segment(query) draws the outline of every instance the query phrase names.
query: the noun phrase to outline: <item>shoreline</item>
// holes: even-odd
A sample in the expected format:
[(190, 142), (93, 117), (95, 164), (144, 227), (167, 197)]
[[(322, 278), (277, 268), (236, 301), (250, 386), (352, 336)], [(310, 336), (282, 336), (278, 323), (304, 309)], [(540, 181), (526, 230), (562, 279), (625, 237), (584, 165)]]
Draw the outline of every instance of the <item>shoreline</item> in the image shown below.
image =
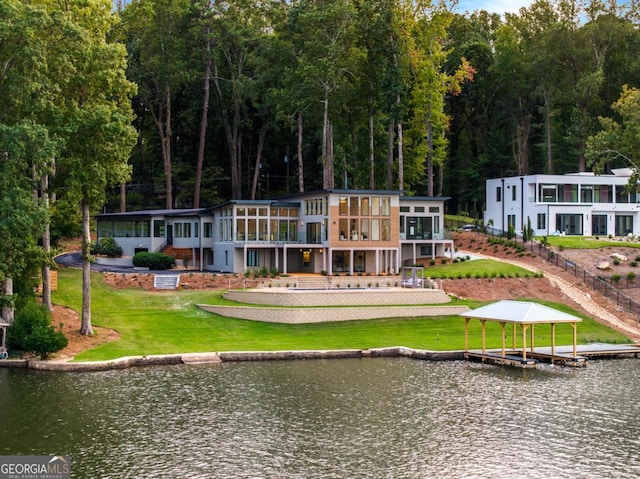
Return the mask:
[(7, 360), (0, 361), (0, 368), (18, 368), (45, 371), (70, 372), (97, 372), (148, 366), (217, 364), (222, 363), (257, 361), (330, 359), (364, 358), (371, 357), (404, 357), (412, 359), (438, 361), (464, 360), (464, 351), (443, 351), (421, 350), (400, 346), (384, 348), (332, 350), (300, 350), (278, 351), (243, 351), (172, 354), (140, 356), (128, 356), (106, 361), (71, 362), (51, 360), (47, 361), (31, 359)]

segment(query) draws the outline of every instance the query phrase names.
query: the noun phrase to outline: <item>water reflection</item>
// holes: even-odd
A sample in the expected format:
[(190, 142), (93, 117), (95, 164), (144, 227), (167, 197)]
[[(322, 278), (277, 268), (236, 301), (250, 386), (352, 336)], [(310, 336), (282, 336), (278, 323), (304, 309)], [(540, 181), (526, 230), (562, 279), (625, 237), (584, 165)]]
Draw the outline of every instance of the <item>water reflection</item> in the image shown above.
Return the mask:
[(0, 454), (71, 454), (75, 477), (90, 478), (275, 478), (558, 477), (627, 477), (640, 474), (640, 421), (636, 404), (640, 391), (640, 375), (637, 360), (591, 362), (587, 369), (575, 370), (551, 367), (530, 371), (459, 362), (439, 363), (380, 358), (368, 359), (252, 363), (135, 369), (91, 374), (62, 374), (0, 369), (0, 392), (3, 408), (0, 426)]

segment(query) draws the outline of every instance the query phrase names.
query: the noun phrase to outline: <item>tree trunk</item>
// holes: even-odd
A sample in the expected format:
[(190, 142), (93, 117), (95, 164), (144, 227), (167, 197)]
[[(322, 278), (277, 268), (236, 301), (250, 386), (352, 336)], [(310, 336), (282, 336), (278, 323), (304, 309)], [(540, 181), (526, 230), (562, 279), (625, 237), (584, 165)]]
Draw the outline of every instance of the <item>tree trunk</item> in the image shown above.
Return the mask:
[(260, 130), (259, 134), (259, 138), (256, 156), (253, 181), (251, 192), (251, 200), (255, 200), (257, 197), (258, 183), (260, 172), (260, 167), (263, 148), (268, 124), (266, 120), (265, 120)]
[(298, 187), (299, 192), (304, 192), (304, 179), (303, 156), (303, 117), (302, 112), (298, 112), (298, 138), (297, 145), (298, 167)]
[[(43, 235), (42, 241), (42, 245), (46, 258), (45, 262), (43, 263), (41, 272), (42, 278), (42, 305), (49, 311), (53, 311), (53, 308), (51, 296), (51, 291), (50, 268), (48, 263), (51, 250), (50, 221), (47, 221)], [(49, 210), (49, 197), (48, 188), (49, 178), (47, 174), (44, 174), (41, 179), (41, 192), (44, 205)]]
[(324, 103), (323, 124), (322, 151), (323, 180), (323, 189), (327, 189), (331, 188), (329, 177), (328, 141), (329, 133), (328, 106), (328, 97), (329, 96), (325, 95)]
[(433, 127), (429, 117), (427, 124), (427, 142), (428, 146), (427, 159), (427, 169), (428, 191), (428, 196), (434, 196), (434, 186), (433, 153)]
[(198, 152), (197, 160), (195, 184), (194, 189), (193, 208), (200, 208), (200, 194), (202, 178), (202, 172), (204, 160), (205, 143), (208, 120), (208, 114), (210, 91), (210, 87), (211, 69), (212, 61), (210, 57), (211, 42), (210, 38), (211, 30), (211, 25), (208, 23), (206, 32), (207, 36), (206, 50), (207, 52), (207, 61), (205, 67), (204, 91), (203, 95)]
[(545, 92), (544, 96), (545, 108), (545, 126), (546, 132), (547, 166), (547, 174), (554, 174), (554, 168), (552, 146), (552, 125), (551, 102), (549, 93)]
[(165, 89), (165, 105), (159, 105), (157, 113), (154, 109), (150, 109), (157, 128), (161, 145), (161, 151), (165, 176), (165, 191), (166, 196), (165, 207), (172, 210), (173, 204), (172, 188), (171, 155), (171, 96), (170, 87), (167, 85)]
[(120, 187), (120, 212), (126, 212), (126, 184), (121, 182)]
[(333, 129), (333, 125), (329, 121), (328, 128), (328, 182), (328, 188), (334, 188), (335, 186), (334, 163), (335, 165), (334, 152)]
[(517, 129), (516, 136), (517, 134), (517, 159), (518, 175), (528, 175), (529, 165), (528, 142), (530, 130), (530, 118), (528, 114), (523, 114), (520, 119)]
[(171, 94), (170, 89), (167, 85), (166, 92), (166, 116), (165, 120), (166, 124), (166, 130), (164, 144), (165, 152), (163, 156), (164, 163), (165, 177), (166, 201), (166, 209), (173, 209), (172, 181), (172, 169), (171, 146), (172, 127), (171, 122), (171, 117), (172, 113), (171, 108)]
[(370, 85), (369, 99), (368, 104), (369, 102), (369, 160), (370, 168), (369, 185), (370, 189), (376, 189), (375, 174), (375, 163), (374, 140), (374, 112), (373, 89), (373, 85)]
[(2, 309), (2, 319), (11, 325), (14, 320), (14, 315), (13, 292), (13, 279), (10, 277), (6, 277), (2, 284), (2, 289), (4, 298), (7, 303), (3, 304)]
[(403, 124), (400, 120), (397, 127), (398, 133), (398, 189), (402, 192), (404, 189), (404, 171), (403, 148)]
[(394, 137), (395, 123), (393, 119), (390, 119), (388, 124), (387, 141), (387, 157), (386, 180), (386, 188), (389, 190), (393, 189), (393, 174), (394, 152)]
[(85, 335), (93, 335), (93, 331), (91, 321), (91, 306), (90, 283), (90, 245), (91, 241), (90, 222), (90, 213), (89, 206), (83, 201), (81, 205), (82, 213), (82, 227), (83, 231), (82, 252), (82, 277), (83, 281), (82, 290), (82, 302), (81, 325), (80, 334)]

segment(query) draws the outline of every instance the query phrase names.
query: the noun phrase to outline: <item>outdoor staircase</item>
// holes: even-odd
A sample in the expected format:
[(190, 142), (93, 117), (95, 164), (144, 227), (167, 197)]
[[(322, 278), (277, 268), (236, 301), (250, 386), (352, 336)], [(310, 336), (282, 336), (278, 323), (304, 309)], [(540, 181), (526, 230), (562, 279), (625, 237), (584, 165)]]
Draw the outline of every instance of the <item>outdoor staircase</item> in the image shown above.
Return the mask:
[(157, 289), (171, 290), (178, 289), (180, 282), (180, 274), (161, 274), (163, 275), (155, 274), (154, 277), (154, 288)]

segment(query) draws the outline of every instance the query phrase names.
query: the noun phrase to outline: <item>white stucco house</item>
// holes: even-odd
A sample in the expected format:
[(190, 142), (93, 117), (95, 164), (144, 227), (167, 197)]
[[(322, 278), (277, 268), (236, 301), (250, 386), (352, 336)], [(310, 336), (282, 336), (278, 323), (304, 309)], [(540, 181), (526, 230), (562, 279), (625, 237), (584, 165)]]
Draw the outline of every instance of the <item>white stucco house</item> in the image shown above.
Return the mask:
[(138, 251), (165, 251), (181, 260), (186, 257), (189, 263), (200, 270), (239, 273), (263, 267), (283, 273), (299, 272), (320, 273), (367, 273), (398, 272), (402, 266), (414, 263), (419, 258), (454, 255), (453, 240), (444, 236), (444, 197), (407, 197), (399, 191), (379, 190), (335, 190), (299, 193), (280, 198), (259, 200), (232, 200), (210, 208), (183, 210), (153, 210), (119, 213), (104, 213), (96, 216), (98, 239), (112, 236), (123, 249), (123, 256), (131, 258)]
[(629, 168), (613, 170), (611, 174), (596, 175), (591, 172), (585, 172), (562, 175), (529, 175), (491, 179), (486, 181), (486, 208), (484, 212), (484, 224), (491, 225), (495, 231), (507, 231), (509, 225), (513, 225), (516, 232), (521, 232), (530, 220), (534, 234), (539, 236), (557, 234), (591, 236), (624, 236), (629, 234), (640, 235), (640, 194), (625, 190), (632, 172)]

